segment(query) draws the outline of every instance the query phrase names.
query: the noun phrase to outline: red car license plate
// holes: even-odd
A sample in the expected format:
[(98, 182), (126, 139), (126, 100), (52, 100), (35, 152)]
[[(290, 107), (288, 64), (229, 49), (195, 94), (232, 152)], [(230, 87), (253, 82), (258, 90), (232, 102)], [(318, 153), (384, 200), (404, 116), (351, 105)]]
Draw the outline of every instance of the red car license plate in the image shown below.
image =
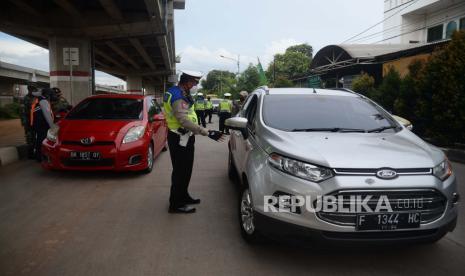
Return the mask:
[(100, 159), (100, 152), (71, 152), (70, 154), (70, 158), (76, 160), (96, 160)]

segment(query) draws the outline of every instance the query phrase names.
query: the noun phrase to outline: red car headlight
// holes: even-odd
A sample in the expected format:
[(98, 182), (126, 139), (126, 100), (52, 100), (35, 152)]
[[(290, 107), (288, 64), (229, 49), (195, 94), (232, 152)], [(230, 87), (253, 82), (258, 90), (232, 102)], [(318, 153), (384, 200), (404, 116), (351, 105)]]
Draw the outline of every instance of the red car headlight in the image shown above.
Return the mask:
[(122, 143), (124, 144), (136, 141), (140, 139), (143, 135), (145, 131), (145, 126), (137, 126), (130, 128), (124, 137)]

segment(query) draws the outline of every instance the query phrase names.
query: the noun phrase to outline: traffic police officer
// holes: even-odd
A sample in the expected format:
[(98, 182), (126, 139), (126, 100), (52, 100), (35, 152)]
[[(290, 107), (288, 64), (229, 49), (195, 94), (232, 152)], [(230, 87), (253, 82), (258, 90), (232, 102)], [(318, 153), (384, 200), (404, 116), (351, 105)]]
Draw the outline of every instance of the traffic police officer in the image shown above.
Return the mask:
[(219, 131), (222, 133), (229, 134), (229, 128), (225, 126), (225, 120), (231, 117), (232, 108), (232, 104), (230, 100), (231, 95), (230, 93), (226, 93), (224, 94), (224, 98), (219, 104), (219, 115), (220, 119), (219, 126)]
[(194, 213), (196, 209), (188, 205), (193, 204), (199, 204), (201, 199), (194, 199), (189, 195), (188, 188), (192, 172), (194, 157), (194, 152), (195, 134), (207, 136), (216, 141), (223, 141), (222, 133), (216, 131), (208, 130), (198, 124), (198, 119), (194, 109), (194, 101), (189, 91), (197, 85), (202, 75), (201, 73), (189, 71), (183, 71), (178, 85), (170, 88), (164, 95), (164, 111), (169, 130), (168, 135), (168, 143), (173, 169), (171, 178), (171, 182), (169, 213)]
[(205, 119), (208, 115), (208, 123), (213, 123), (211, 122), (213, 111), (213, 102), (212, 104), (211, 99), (208, 95), (207, 97), (206, 106), (205, 115)]
[(206, 102), (203, 96), (203, 93), (197, 93), (196, 99), (195, 101), (194, 108), (198, 118), (198, 122), (199, 126), (201, 124), (205, 129), (206, 125), (205, 118), (205, 114)]
[(36, 97), (32, 94), (37, 92), (37, 88), (33, 85), (27, 85), (28, 94), (24, 95), (21, 111), (21, 123), (24, 129), (28, 153), (28, 158), (34, 158), (34, 146), (35, 134), (30, 122), (31, 116), (31, 107), (34, 101), (38, 101)]
[(30, 126), (34, 129), (35, 135), (35, 156), (37, 161), (41, 161), (42, 157), (41, 148), (43, 140), (47, 137), (47, 133), (49, 129), (55, 126), (54, 124), (53, 113), (51, 108), (50, 101), (56, 101), (55, 93), (51, 88), (46, 88), (42, 89), (41, 96), (38, 97), (38, 101), (33, 102), (31, 109), (31, 113)]
[(72, 107), (64, 97), (61, 91), (58, 87), (53, 87), (52, 89), (55, 93), (56, 101), (51, 102), (52, 109), (53, 113), (55, 116), (55, 121), (59, 121), (58, 120), (63, 118), (64, 116)]

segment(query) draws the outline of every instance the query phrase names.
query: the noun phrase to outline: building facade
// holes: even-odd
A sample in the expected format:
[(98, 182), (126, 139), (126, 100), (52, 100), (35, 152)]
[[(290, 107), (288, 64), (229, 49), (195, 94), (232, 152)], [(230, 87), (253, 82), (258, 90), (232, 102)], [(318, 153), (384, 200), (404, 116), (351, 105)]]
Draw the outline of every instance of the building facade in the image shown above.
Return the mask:
[(384, 10), (383, 37), (382, 43), (395, 44), (427, 43), (434, 42), (450, 38), (453, 32), (460, 29), (465, 29), (465, 0), (384, 0)]

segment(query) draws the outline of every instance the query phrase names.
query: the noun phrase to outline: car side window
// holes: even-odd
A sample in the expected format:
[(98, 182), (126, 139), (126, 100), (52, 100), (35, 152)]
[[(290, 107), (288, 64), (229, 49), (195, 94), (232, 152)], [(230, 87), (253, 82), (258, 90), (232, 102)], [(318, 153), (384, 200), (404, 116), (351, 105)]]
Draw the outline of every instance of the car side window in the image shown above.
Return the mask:
[(254, 131), (255, 127), (255, 121), (257, 106), (258, 101), (258, 97), (255, 95), (253, 95), (250, 100), (250, 104), (247, 107), (245, 114), (248, 121), (247, 126), (248, 124), (248, 128), (252, 131)]
[(159, 114), (161, 113), (161, 109), (156, 100), (156, 99), (153, 98), (148, 100), (148, 111), (149, 117), (153, 117), (154, 115)]
[(241, 111), (240, 109), (239, 114), (242, 117), (248, 118), (246, 116), (246, 111), (251, 102), (251, 98), (252, 99), (254, 95), (250, 94), (246, 99), (244, 105), (243, 104)]

